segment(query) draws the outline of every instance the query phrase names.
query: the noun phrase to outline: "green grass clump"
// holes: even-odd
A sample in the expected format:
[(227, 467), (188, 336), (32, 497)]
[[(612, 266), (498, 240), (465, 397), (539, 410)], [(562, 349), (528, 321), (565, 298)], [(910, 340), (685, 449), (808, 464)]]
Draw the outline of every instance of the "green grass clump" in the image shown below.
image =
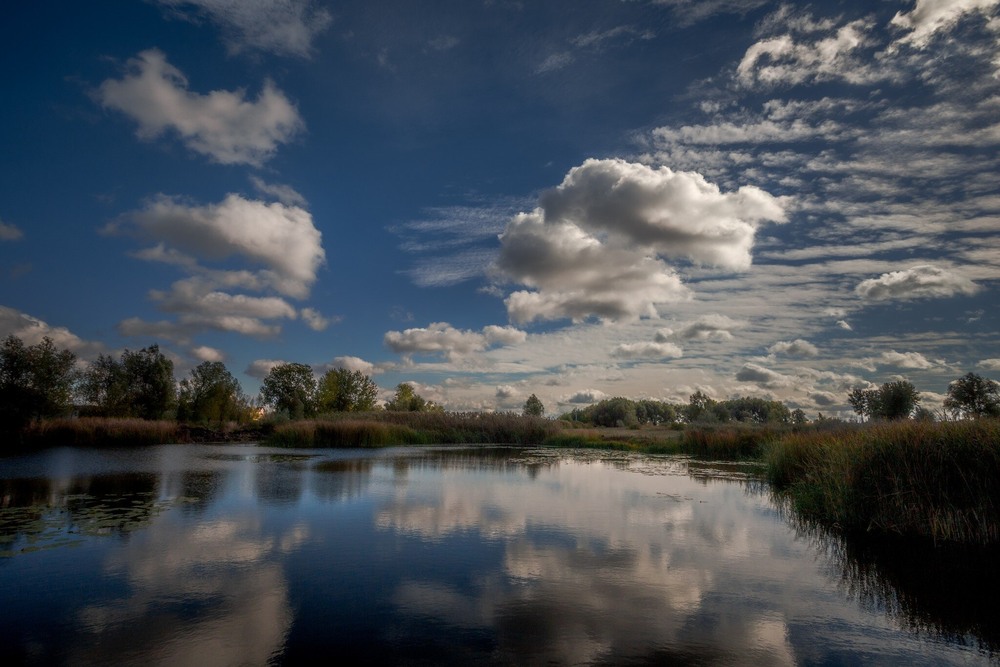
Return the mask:
[(980, 420), (942, 423), (916, 422), (881, 423), (842, 431), (791, 433), (770, 445), (766, 454), (767, 474), (773, 486), (785, 492), (793, 508), (804, 517), (849, 531), (870, 531), (922, 537), (940, 541), (987, 544), (1000, 543), (1000, 420)]

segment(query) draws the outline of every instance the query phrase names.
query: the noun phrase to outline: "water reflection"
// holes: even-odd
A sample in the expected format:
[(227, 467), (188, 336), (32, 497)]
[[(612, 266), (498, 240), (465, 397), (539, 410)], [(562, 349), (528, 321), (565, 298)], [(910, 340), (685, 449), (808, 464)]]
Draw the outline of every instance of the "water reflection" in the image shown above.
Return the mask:
[[(321, 654), (371, 662), (557, 664), (966, 664), (989, 660), (971, 644), (996, 649), (998, 632), (989, 603), (1000, 590), (987, 562), (961, 570), (923, 553), (900, 561), (900, 553), (791, 524), (750, 469), (620, 453), (516, 449), (409, 449), (366, 451), (285, 451), (254, 447), (176, 447), (131, 451), (55, 451), (21, 460), (0, 461), (0, 549), (0, 660), (7, 664), (187, 664), (292, 664)], [(976, 587), (976, 596), (955, 595)]]

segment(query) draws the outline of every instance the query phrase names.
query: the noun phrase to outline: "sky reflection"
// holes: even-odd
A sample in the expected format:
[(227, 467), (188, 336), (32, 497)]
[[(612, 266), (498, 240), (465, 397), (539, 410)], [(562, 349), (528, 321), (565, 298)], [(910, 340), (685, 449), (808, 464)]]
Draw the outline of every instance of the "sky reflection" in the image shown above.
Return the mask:
[[(684, 460), (544, 451), (381, 450), (293, 452), (252, 447), (166, 447), (144, 452), (54, 452), (0, 462), (1, 520), (7, 557), (0, 558), (0, 625), (7, 664), (203, 664), (293, 664), (322, 649), (350, 659), (390, 662), (541, 664), (683, 663), (784, 665), (846, 662), (970, 664), (989, 660), (976, 649), (901, 628), (898, 617), (845, 593), (841, 574), (850, 554), (830, 549), (783, 517), (764, 490), (726, 469), (715, 479), (701, 466), (691, 475)], [(45, 550), (26, 549), (44, 532)], [(79, 532), (96, 521), (107, 530)], [(59, 538), (70, 536), (77, 545), (72, 550)]]

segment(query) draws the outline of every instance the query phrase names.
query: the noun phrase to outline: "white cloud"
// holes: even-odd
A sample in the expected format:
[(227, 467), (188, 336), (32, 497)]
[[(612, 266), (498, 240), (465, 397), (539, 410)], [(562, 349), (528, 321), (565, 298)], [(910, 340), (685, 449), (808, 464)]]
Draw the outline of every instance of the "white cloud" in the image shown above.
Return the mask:
[(225, 355), (218, 349), (207, 346), (199, 346), (191, 349), (191, 355), (200, 362), (221, 362), (225, 360)]
[(978, 366), (987, 370), (1000, 371), (1000, 358), (982, 359), (978, 364)]
[(842, 404), (845, 400), (846, 397), (829, 392), (823, 391), (812, 391), (807, 394), (808, 398), (817, 406), (822, 407), (827, 407)]
[(621, 344), (612, 349), (611, 354), (612, 357), (627, 359), (654, 359), (679, 358), (683, 356), (683, 350), (675, 344), (667, 342), (641, 342), (639, 343), (633, 343)]
[(258, 297), (239, 294), (230, 294), (212, 289), (212, 284), (197, 277), (174, 282), (169, 292), (151, 291), (151, 299), (158, 303), (160, 309), (166, 312), (194, 315), (208, 319), (217, 317), (222, 318), (231, 316), (242, 318), (267, 319), (285, 318), (292, 319), (296, 318), (296, 311), (288, 302), (279, 297)]
[(769, 347), (768, 352), (772, 355), (777, 355), (779, 354), (796, 357), (813, 357), (819, 354), (817, 347), (811, 343), (802, 339), (797, 339), (792, 341), (779, 341)]
[(754, 383), (758, 385), (769, 389), (790, 387), (794, 385), (794, 379), (790, 377), (759, 365), (751, 363), (747, 363), (736, 373), (736, 381)]
[(323, 331), (330, 325), (330, 319), (325, 317), (318, 311), (312, 308), (303, 308), (299, 313), (308, 327), (314, 331)]
[(280, 326), (267, 324), (256, 318), (244, 316), (211, 316), (183, 315), (175, 321), (165, 320), (149, 322), (136, 317), (124, 319), (116, 327), (121, 335), (133, 337), (142, 337), (163, 338), (181, 343), (189, 343), (194, 335), (206, 330), (213, 330), (270, 339), (282, 331)]
[(138, 123), (137, 135), (144, 140), (151, 140), (170, 130), (174, 131), (188, 148), (222, 164), (247, 164), (259, 166), (273, 155), (280, 144), (288, 142), (303, 128), (303, 123), (294, 105), (268, 80), (255, 102), (246, 100), (244, 91), (217, 90), (204, 95), (188, 91), (188, 81), (179, 70), (166, 62), (165, 54), (152, 48), (128, 61), (128, 72), (121, 80), (109, 79), (103, 82), (94, 94), (103, 107), (123, 112)]
[(8, 307), (0, 305), (0, 340), (12, 335), (19, 338), (27, 345), (34, 345), (40, 343), (44, 337), (49, 337), (58, 348), (67, 349), (81, 356), (90, 357), (104, 351), (104, 346), (99, 343), (85, 341), (65, 327), (54, 327), (37, 318)]
[(21, 239), (23, 237), (23, 233), (16, 225), (0, 222), (0, 241), (12, 241)]
[(350, 371), (358, 371), (367, 375), (377, 374), (378, 370), (375, 365), (356, 356), (337, 356), (329, 363), (323, 367), (328, 370), (330, 369), (343, 368)]
[(958, 295), (972, 295), (979, 291), (979, 286), (969, 279), (950, 270), (931, 265), (917, 265), (905, 270), (895, 271), (883, 274), (878, 278), (865, 280), (855, 288), (855, 292), (864, 299), (876, 301), (885, 300), (905, 300), (950, 297)]
[(592, 234), (608, 236), (631, 245), (651, 249), (663, 256), (731, 269), (745, 269), (751, 264), (750, 251), (757, 226), (762, 222), (786, 222), (786, 217), (780, 200), (754, 186), (744, 186), (734, 193), (722, 193), (718, 187), (694, 172), (676, 172), (666, 167), (655, 169), (646, 165), (618, 160), (588, 160), (571, 170), (559, 186), (543, 194), (540, 201), (547, 225), (570, 224)]
[(290, 186), (283, 184), (269, 184), (257, 176), (251, 175), (250, 180), (256, 190), (262, 195), (269, 196), (286, 205), (295, 207), (306, 208), (308, 204), (304, 196)]
[(558, 402), (565, 404), (589, 404), (596, 403), (606, 398), (607, 395), (603, 392), (595, 389), (584, 389), (563, 398)]
[(311, 214), (302, 208), (281, 204), (247, 200), (236, 194), (229, 194), (222, 203), (200, 206), (187, 204), (176, 198), (160, 195), (142, 209), (126, 215), (125, 219), (107, 226), (109, 232), (128, 230), (169, 246), (159, 249), (159, 253), (173, 253), (174, 263), (184, 263), (186, 253), (208, 260), (224, 260), (236, 254), (265, 267), (255, 278), (282, 294), (298, 298), (306, 297), (319, 269), (326, 259), (320, 231), (314, 226)]
[(680, 26), (688, 26), (715, 15), (726, 13), (744, 14), (760, 6), (767, 4), (768, 0), (652, 0), (653, 4), (669, 7), (673, 10), (675, 18)]
[(518, 393), (519, 393), (516, 388), (510, 385), (500, 385), (502, 386), (497, 386), (495, 394), (496, 398), (502, 401), (511, 399), (517, 397)]
[(312, 52), (312, 41), (332, 23), (332, 17), (329, 11), (312, 0), (157, 0), (160, 4), (172, 9), (182, 16), (207, 17), (221, 28), (225, 42), (232, 53), (238, 53), (244, 50), (251, 49), (282, 55), (308, 57)]
[(475, 352), (481, 352), (492, 346), (499, 345), (509, 345), (522, 342), (527, 338), (525, 333), (511, 327), (486, 326), (481, 332), (456, 329), (446, 322), (436, 322), (425, 328), (412, 328), (401, 331), (389, 331), (384, 336), (384, 344), (394, 352), (406, 356), (414, 354), (440, 354), (451, 360)]
[(252, 361), (244, 371), (246, 375), (259, 379), (265, 378), (272, 369), (288, 362), (281, 360), (263, 359)]
[(810, 21), (810, 26), (826, 34), (805, 40), (797, 40), (789, 33), (761, 40), (749, 47), (738, 66), (736, 72), (737, 80), (746, 87), (782, 85), (793, 85), (838, 79), (853, 83), (865, 83), (884, 76), (866, 65), (862, 59), (855, 56), (858, 50), (868, 45), (870, 33), (875, 24), (866, 19), (859, 19), (842, 26), (832, 33), (820, 22)]
[(853, 327), (845, 320), (838, 320), (836, 323), (839, 328), (849, 331), (853, 331)]
[(604, 320), (628, 320), (657, 316), (656, 305), (689, 299), (690, 293), (662, 256), (731, 269), (746, 269), (751, 263), (750, 252), (758, 224), (767, 221), (784, 222), (783, 202), (761, 190), (747, 185), (727, 195), (697, 174), (613, 160), (589, 160), (572, 169), (558, 187), (543, 193), (536, 211), (515, 215), (501, 236), (501, 251), (494, 268), (498, 275), (534, 289), (513, 292), (505, 301), (510, 318), (516, 322), (568, 318), (578, 322), (594, 316)]
[(891, 21), (892, 25), (908, 32), (897, 42), (901, 44), (909, 44), (920, 49), (925, 48), (937, 33), (950, 29), (964, 16), (977, 12), (988, 18), (991, 11), (1000, 4), (1000, 0), (916, 0), (914, 8), (908, 13), (898, 12)]
[(733, 339), (732, 331), (746, 326), (746, 322), (735, 320), (727, 316), (718, 314), (709, 314), (686, 324), (671, 335), (682, 340), (706, 340), (710, 339), (729, 340)]
[(917, 352), (898, 353), (894, 349), (881, 354), (877, 361), (881, 364), (889, 365), (901, 368), (919, 370), (925, 370), (933, 368), (937, 365)]

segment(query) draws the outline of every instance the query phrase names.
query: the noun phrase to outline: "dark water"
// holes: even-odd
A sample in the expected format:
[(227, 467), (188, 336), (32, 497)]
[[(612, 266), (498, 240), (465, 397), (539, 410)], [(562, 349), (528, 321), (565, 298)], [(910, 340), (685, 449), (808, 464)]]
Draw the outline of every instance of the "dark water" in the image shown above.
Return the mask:
[(254, 665), (336, 661), (373, 664), (526, 664), (864, 665), (987, 664), (998, 633), (994, 607), (997, 561), (961, 554), (852, 542), (795, 524), (739, 467), (688, 463), (681, 459), (532, 450), (401, 449), (374, 451), (292, 451), (243, 446), (168, 446), (137, 450), (51, 450), (35, 456), (0, 460), (0, 664), (165, 665)]

